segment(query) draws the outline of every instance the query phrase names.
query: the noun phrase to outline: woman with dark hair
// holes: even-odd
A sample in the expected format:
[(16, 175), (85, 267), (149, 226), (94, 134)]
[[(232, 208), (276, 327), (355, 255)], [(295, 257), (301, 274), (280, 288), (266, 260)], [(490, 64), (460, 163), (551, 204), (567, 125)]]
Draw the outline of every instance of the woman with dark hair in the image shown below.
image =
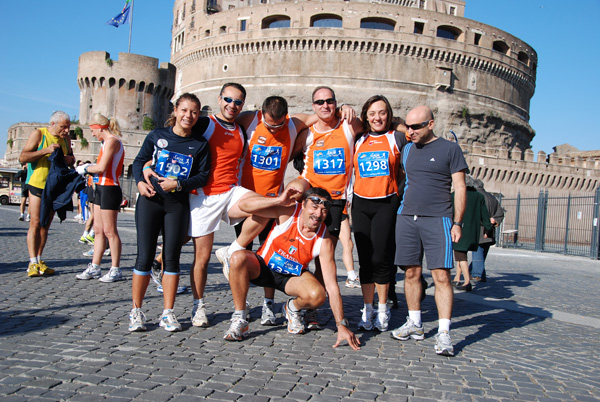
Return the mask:
[[(407, 142), (405, 134), (392, 129), (393, 112), (388, 100), (383, 95), (376, 95), (367, 100), (362, 109), (361, 116), (364, 132), (356, 142), (354, 158), (355, 177), (352, 207), (353, 227), (359, 260), (361, 284), (364, 303), (361, 320), (358, 325), (358, 329), (387, 331), (391, 314), (387, 302), (390, 280), (395, 271), (394, 260), (395, 243), (394, 239), (395, 219), (400, 202), (400, 192), (398, 186), (400, 179), (400, 151)], [(375, 289), (378, 293), (379, 303), (376, 313), (373, 308)]]
[[(133, 308), (130, 314), (129, 331), (145, 331), (145, 316), (141, 309), (145, 293), (148, 286), (159, 234), (163, 230), (164, 274), (162, 280), (164, 303), (164, 309), (158, 324), (168, 331), (180, 331), (181, 327), (173, 312), (174, 303), (179, 280), (179, 261), (182, 247), (188, 232), (190, 207), (188, 193), (206, 184), (210, 169), (208, 143), (203, 137), (192, 135), (192, 130), (200, 115), (200, 102), (194, 94), (185, 93), (177, 99), (174, 110), (167, 123), (173, 127), (156, 129), (148, 134), (133, 164), (133, 171), (140, 195), (135, 209), (138, 253), (133, 274), (132, 287)], [(157, 176), (145, 181), (143, 171), (151, 168)], [(143, 167), (150, 160), (150, 166)]]

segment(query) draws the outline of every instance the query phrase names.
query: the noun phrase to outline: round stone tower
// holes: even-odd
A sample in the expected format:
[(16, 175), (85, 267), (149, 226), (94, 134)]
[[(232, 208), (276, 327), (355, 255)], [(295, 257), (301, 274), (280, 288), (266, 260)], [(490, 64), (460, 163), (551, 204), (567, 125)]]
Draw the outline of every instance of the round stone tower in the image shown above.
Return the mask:
[(528, 149), (534, 133), (528, 122), (530, 102), (535, 90), (537, 54), (527, 43), (497, 28), (464, 18), (465, 2), (460, 0), (322, 0), (175, 0), (171, 61), (177, 68), (176, 93), (193, 92), (199, 97), (206, 112), (216, 109), (218, 89), (226, 82), (239, 82), (249, 90), (245, 108), (260, 107), (265, 97), (276, 94), (287, 98), (292, 113), (311, 111), (311, 92), (317, 85), (329, 85), (336, 91), (338, 101), (353, 105), (358, 112), (370, 95), (382, 94), (388, 97), (397, 116), (404, 117), (409, 109), (420, 104), (427, 104), (433, 109), (436, 119), (436, 133), (446, 136), (452, 129), (462, 143)]
[(162, 127), (170, 111), (170, 100), (174, 93), (175, 75), (175, 66), (169, 63), (162, 63), (158, 66), (158, 59), (141, 55), (126, 53), (119, 53), (119, 60), (112, 60), (108, 52), (100, 51), (85, 52), (79, 57), (78, 75), (77, 79), (80, 90), (80, 114), (79, 119), (81, 124), (87, 124), (92, 115), (98, 112), (110, 117), (115, 116), (122, 129), (131, 130), (142, 130), (144, 118), (148, 117), (152, 119), (156, 127)]

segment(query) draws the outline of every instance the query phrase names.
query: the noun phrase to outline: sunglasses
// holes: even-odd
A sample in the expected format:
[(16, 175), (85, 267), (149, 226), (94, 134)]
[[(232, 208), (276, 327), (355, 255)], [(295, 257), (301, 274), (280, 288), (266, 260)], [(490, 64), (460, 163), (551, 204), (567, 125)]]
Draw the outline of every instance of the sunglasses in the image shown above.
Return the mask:
[(242, 106), (244, 103), (244, 101), (239, 99), (233, 100), (233, 99), (229, 97), (225, 97), (221, 96), (221, 99), (228, 103), (228, 104), (233, 102), (236, 106)]
[(329, 104), (333, 104), (337, 101), (336, 100), (335, 98), (329, 98), (324, 100), (322, 99), (321, 99), (313, 101), (313, 104), (317, 104), (317, 105), (321, 106), (326, 103)]
[(415, 124), (407, 125), (407, 128), (409, 128), (413, 130), (414, 131), (418, 130), (427, 126), (431, 120), (426, 120), (428, 121), (423, 121), (425, 122)]
[(276, 125), (272, 125), (266, 122), (263, 116), (262, 120), (263, 126), (264, 124), (267, 128), (276, 129), (282, 128), (286, 123), (285, 119), (281, 124)]
[(322, 204), (324, 207), (324, 208), (329, 210), (332, 204), (330, 201), (324, 200), (314, 196), (311, 196), (306, 198), (310, 200), (317, 206)]

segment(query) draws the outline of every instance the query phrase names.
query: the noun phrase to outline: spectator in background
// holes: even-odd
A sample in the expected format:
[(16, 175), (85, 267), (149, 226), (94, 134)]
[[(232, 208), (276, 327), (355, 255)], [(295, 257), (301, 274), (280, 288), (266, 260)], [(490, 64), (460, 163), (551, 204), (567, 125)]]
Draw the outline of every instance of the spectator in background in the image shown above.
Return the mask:
[(20, 214), (19, 221), (30, 221), (29, 213), (25, 218), (25, 212), (28, 196), (29, 198), (29, 191), (27, 187), (27, 177), (28, 173), (27, 164), (22, 164), (22, 170), (19, 175), (19, 179), (21, 182), (21, 197), (20, 210)]

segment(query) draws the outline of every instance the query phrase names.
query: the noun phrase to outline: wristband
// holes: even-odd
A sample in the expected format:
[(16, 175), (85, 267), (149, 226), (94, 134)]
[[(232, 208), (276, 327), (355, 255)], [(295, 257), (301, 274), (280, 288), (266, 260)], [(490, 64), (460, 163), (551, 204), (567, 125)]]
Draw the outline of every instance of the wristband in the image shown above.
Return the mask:
[(146, 169), (151, 169), (151, 167), (149, 166), (145, 167), (143, 169), (144, 172)]

